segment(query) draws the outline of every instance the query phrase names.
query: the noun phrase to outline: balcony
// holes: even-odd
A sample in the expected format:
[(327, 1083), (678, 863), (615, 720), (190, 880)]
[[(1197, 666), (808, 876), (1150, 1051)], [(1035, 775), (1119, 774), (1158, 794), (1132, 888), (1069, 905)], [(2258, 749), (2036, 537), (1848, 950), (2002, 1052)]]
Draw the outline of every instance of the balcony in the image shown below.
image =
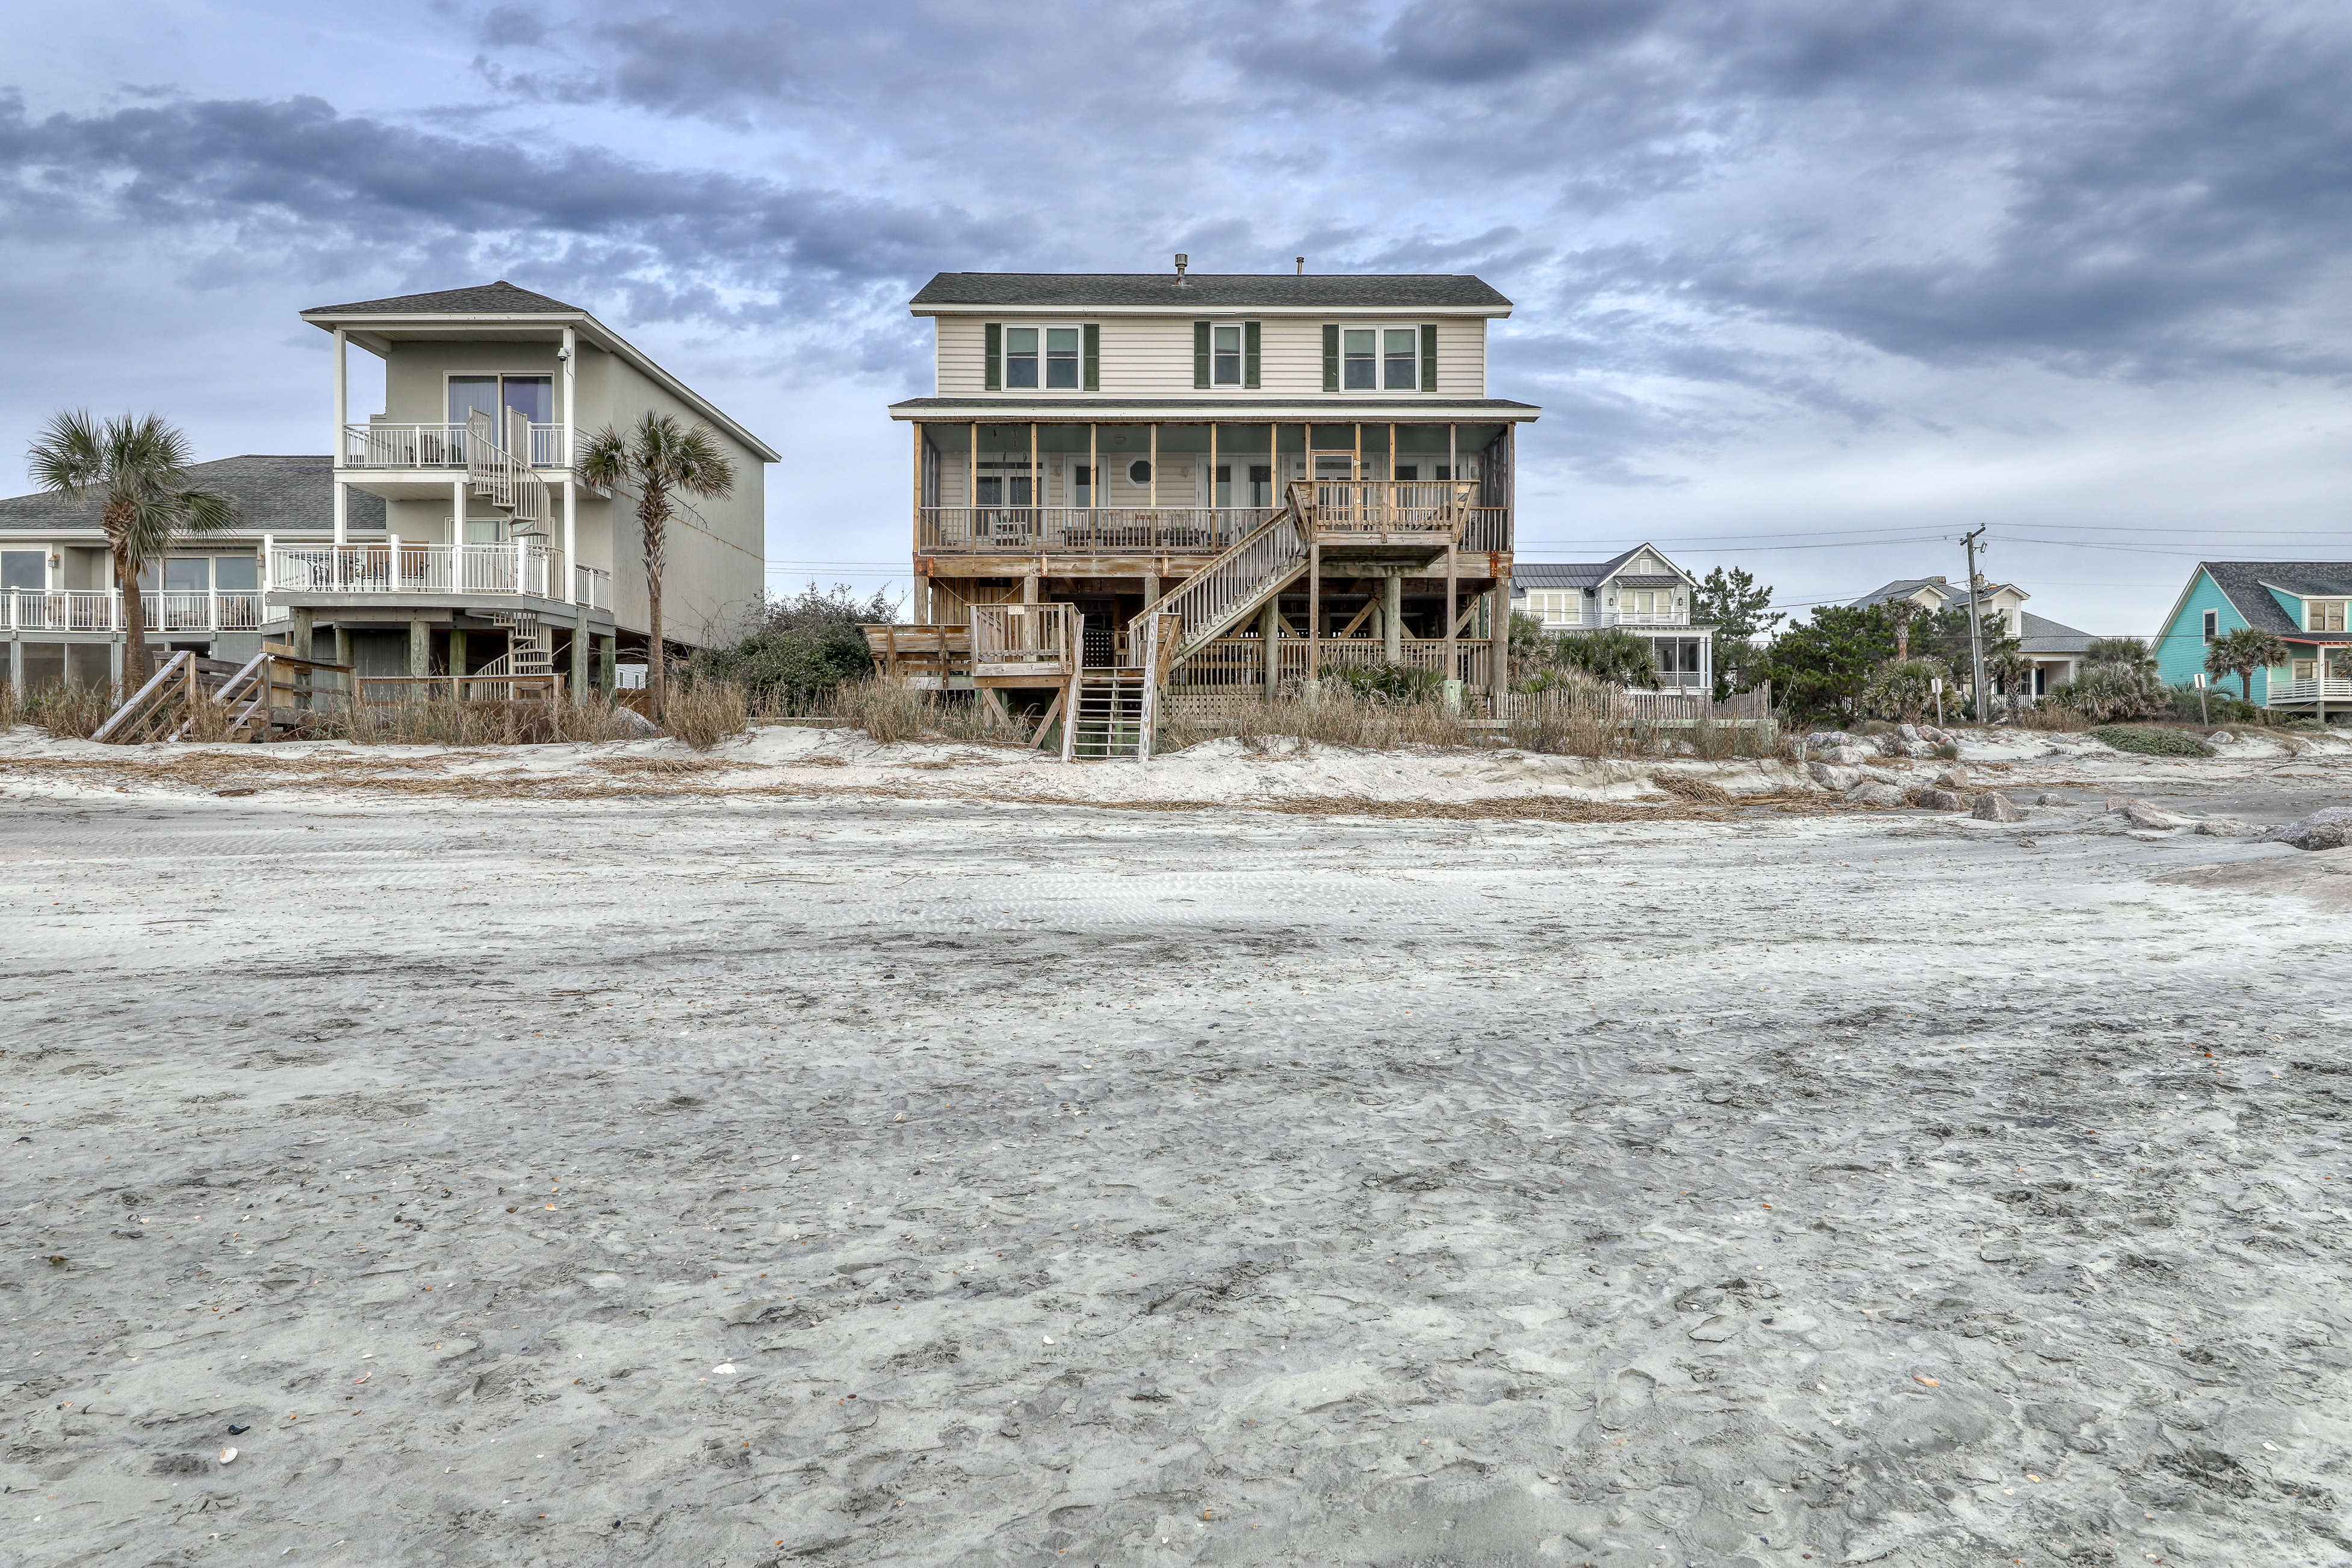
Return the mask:
[[(127, 630), (120, 591), (0, 591), (0, 631), (110, 632)], [(261, 594), (254, 590), (199, 592), (149, 592), (142, 595), (144, 631), (169, 633), (258, 630), (265, 619)]]
[[(925, 507), (916, 511), (919, 554), (1018, 554), (1059, 553), (1096, 555), (1213, 554), (1225, 549), (1274, 517), (1276, 507)], [(1506, 551), (1512, 548), (1509, 507), (1470, 507), (1460, 543), (1465, 550)]]
[[(521, 543), (453, 546), (410, 544), (394, 540), (383, 544), (269, 545), (266, 552), (265, 591), (273, 594), (298, 593), (411, 595), (508, 595), (551, 599), (562, 581), (561, 553)], [(596, 609), (611, 609), (611, 576), (603, 570), (575, 564), (572, 569), (573, 601)]]
[(2316, 706), (2326, 704), (2352, 705), (2352, 678), (2307, 678), (2284, 681), (2273, 678), (2267, 683), (2265, 704), (2268, 707)]
[(1640, 613), (1606, 612), (1596, 612), (1580, 620), (1572, 622), (1545, 620), (1542, 628), (1546, 632), (1581, 632), (1613, 628), (1667, 628), (1696, 633), (1712, 632), (1712, 623), (1692, 623), (1685, 614), (1674, 612)]
[[(343, 466), (367, 469), (467, 468), (469, 428), (466, 423), (375, 423), (345, 425)], [(531, 423), (530, 429), (530, 465), (534, 468), (568, 466), (562, 424)]]

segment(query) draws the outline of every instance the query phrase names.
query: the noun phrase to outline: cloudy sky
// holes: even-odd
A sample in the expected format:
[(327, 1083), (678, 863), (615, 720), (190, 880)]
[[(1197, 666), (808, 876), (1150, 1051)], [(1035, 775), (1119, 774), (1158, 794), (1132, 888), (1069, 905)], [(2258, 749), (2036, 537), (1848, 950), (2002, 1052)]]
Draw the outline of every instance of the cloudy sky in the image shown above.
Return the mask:
[(1962, 571), (1958, 532), (1990, 524), (1989, 570), (2030, 590), (2034, 610), (2098, 632), (2151, 631), (2199, 555), (2351, 558), (2352, 428), (2352, 6), (2156, 0), (1446, 0), (1149, 4), (424, 4), (389, 7), (258, 0), (111, 0), (106, 6), (16, 6), (0, 79), (0, 436), (16, 448), (54, 406), (158, 409), (189, 426), (205, 455), (326, 449), (328, 353), (300, 308), (503, 277), (592, 308), (788, 454), (769, 477), (771, 582), (905, 583), (905, 443), (882, 406), (928, 390), (927, 333), (903, 302), (935, 270), (1160, 270), (1181, 249), (1202, 270), (1471, 271), (1517, 301), (1496, 342), (1492, 392), (1546, 406), (1522, 450), (1520, 549), (1530, 559), (1589, 559), (1646, 537), (1694, 566), (1744, 563), (1791, 605), (1853, 596), (1892, 577)]

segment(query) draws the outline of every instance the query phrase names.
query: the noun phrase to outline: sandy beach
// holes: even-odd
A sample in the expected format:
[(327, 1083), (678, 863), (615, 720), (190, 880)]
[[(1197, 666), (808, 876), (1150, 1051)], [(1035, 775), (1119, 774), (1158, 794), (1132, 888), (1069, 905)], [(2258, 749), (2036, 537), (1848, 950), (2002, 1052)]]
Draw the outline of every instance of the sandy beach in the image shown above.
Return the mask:
[[(0, 1557), (58, 1563), (1732, 1565), (2352, 1563), (2346, 1409), (2347, 868), (2256, 833), (2352, 797), (2352, 750), (2335, 741), (2232, 743), (2213, 759), (2126, 757), (2079, 736), (2006, 735), (1963, 748), (1974, 782), (2023, 804), (2024, 822), (1846, 807), (1791, 765), (1261, 750), (1223, 740), (1150, 763), (1066, 768), (1007, 747), (876, 745), (853, 731), (772, 727), (704, 755), (665, 742), (457, 752), (316, 745), (121, 747), (0, 737), (7, 1169), (0, 1176)], [(1727, 807), (1655, 783), (1677, 773), (1728, 792)]]

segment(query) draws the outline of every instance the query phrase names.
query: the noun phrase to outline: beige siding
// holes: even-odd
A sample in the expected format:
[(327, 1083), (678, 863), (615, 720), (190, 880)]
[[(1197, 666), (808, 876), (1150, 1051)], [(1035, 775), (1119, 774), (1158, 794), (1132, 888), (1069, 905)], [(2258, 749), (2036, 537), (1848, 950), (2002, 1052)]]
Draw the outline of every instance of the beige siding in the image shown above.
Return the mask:
[[(1120, 317), (1100, 320), (1100, 382), (1097, 395), (1107, 397), (1231, 396), (1242, 392), (1265, 397), (1322, 396), (1322, 320), (1267, 319), (1261, 324), (1261, 383), (1257, 389), (1217, 388), (1203, 392), (1193, 385), (1194, 317), (1147, 318)], [(984, 319), (943, 316), (936, 319), (936, 396), (974, 396), (985, 394)], [(1465, 398), (1486, 397), (1486, 320), (1452, 319), (1438, 320), (1438, 395)], [(1022, 390), (1003, 395), (1024, 400), (1083, 396)], [(1383, 325), (1423, 325), (1419, 319), (1401, 317)], [(1085, 317), (1054, 324), (1086, 323)]]

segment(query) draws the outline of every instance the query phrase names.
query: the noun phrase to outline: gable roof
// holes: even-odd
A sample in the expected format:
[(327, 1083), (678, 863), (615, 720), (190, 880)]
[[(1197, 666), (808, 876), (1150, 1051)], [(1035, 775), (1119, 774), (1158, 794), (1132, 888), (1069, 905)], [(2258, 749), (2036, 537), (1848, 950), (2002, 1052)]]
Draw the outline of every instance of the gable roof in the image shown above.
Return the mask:
[[(1965, 601), (1969, 594), (1966, 584), (1953, 584), (1944, 578), (1930, 578), (1893, 580), (1851, 603), (1852, 608), (1866, 608), (1899, 598), (1914, 598), (1923, 589), (1930, 591), (1946, 606)], [(2021, 601), (2032, 596), (2013, 584), (1989, 583), (1979, 593), (1990, 595), (2006, 591), (2016, 594)]]
[(1469, 275), (1327, 275), (1314, 276), (1189, 274), (1180, 284), (1174, 274), (1043, 274), (945, 272), (936, 275), (908, 303), (915, 313), (980, 308), (1143, 309), (1175, 314), (1197, 310), (1429, 310), (1507, 316), (1513, 303), (1481, 279)]
[(2199, 566), (2251, 626), (2282, 635), (2308, 636), (2268, 590), (2272, 584), (2298, 596), (2352, 597), (2352, 562), (2201, 561)]
[(303, 314), (541, 314), (583, 316), (589, 313), (581, 308), (520, 287), (503, 279), (489, 284), (359, 302), (313, 308)]
[[(239, 514), (226, 537), (328, 531), (332, 528), (332, 463), (328, 455), (246, 455), (192, 465), (187, 471), (192, 487), (215, 490), (226, 495)], [(99, 507), (93, 503), (74, 506), (47, 493), (0, 499), (0, 534), (99, 534)], [(353, 487), (348, 498), (347, 527), (354, 533), (381, 531), (384, 527), (383, 499)]]
[[(1645, 552), (1671, 567), (1673, 563), (1664, 552), (1646, 543), (1631, 548), (1604, 561), (1580, 563), (1514, 563), (1510, 591), (1515, 596), (1532, 591), (1559, 591), (1569, 589), (1594, 589), (1618, 573), (1627, 562)], [(1688, 580), (1682, 576), (1649, 574), (1637, 577), (1630, 576), (1619, 580), (1635, 587), (1681, 585)]]

